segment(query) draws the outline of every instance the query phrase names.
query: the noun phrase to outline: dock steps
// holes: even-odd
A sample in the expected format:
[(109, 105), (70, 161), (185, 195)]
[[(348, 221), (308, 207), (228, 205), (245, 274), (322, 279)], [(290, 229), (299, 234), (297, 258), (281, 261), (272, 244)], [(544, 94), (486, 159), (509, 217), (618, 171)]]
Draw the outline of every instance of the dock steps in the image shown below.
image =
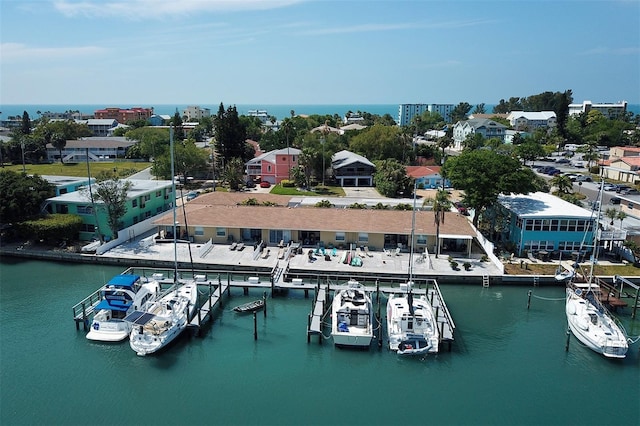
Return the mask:
[(490, 285), (490, 279), (488, 275), (483, 275), (482, 280), (483, 280), (482, 283), (484, 288), (488, 288)]

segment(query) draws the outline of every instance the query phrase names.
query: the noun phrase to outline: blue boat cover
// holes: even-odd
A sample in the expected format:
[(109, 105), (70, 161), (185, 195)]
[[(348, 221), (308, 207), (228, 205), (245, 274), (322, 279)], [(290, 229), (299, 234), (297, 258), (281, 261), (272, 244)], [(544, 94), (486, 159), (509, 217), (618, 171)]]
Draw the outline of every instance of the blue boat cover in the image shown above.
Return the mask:
[(131, 302), (115, 299), (117, 300), (113, 300), (102, 299), (96, 306), (94, 310), (96, 311), (104, 309), (105, 310), (110, 310), (126, 312), (129, 308), (131, 306)]
[(122, 274), (114, 277), (107, 283), (107, 286), (113, 285), (114, 286), (131, 288), (135, 282), (139, 280), (140, 276), (136, 275), (126, 274)]

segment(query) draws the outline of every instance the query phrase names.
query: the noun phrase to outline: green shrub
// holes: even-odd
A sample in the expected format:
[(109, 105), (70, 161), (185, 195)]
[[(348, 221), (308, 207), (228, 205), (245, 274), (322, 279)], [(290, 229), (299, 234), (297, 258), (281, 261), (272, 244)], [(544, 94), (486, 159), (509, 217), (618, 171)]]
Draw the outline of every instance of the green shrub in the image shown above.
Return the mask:
[(41, 218), (22, 222), (17, 224), (16, 226), (20, 235), (27, 236), (34, 236), (36, 241), (43, 241), (49, 243), (58, 243), (65, 240), (69, 241), (77, 239), (83, 223), (81, 216), (70, 214), (52, 214)]
[(295, 187), (295, 181), (293, 181), (285, 179), (280, 182), (280, 184), (284, 187)]

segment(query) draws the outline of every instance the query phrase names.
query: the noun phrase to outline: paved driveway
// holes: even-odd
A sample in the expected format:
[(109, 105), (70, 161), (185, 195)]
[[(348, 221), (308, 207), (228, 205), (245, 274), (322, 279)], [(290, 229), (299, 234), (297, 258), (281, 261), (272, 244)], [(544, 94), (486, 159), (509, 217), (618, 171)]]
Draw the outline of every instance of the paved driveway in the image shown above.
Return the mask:
[(378, 192), (374, 187), (343, 187), (344, 192), (346, 197), (353, 198), (385, 198), (380, 194)]

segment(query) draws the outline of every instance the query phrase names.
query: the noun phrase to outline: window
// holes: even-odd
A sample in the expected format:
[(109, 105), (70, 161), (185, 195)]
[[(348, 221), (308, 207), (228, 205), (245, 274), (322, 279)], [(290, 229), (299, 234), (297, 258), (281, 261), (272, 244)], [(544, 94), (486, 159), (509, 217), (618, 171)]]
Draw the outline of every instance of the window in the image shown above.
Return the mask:
[(358, 242), (361, 243), (368, 243), (368, 233), (359, 233), (358, 236)]
[(201, 226), (196, 226), (194, 230), (195, 236), (203, 236), (204, 234), (204, 228)]
[(150, 199), (150, 194), (146, 194), (145, 196), (144, 194), (144, 201), (149, 201)]
[(216, 228), (216, 236), (219, 237), (225, 237), (226, 235), (226, 228), (223, 228), (220, 227)]
[(416, 235), (416, 243), (419, 245), (426, 245), (427, 243), (427, 236), (423, 234)]
[(89, 205), (85, 206), (80, 205), (78, 206), (77, 207), (77, 213), (80, 215), (89, 215), (93, 214), (93, 210), (92, 206)]
[(138, 204), (137, 199), (133, 199), (132, 202), (132, 207), (137, 207)]
[(155, 197), (157, 198), (162, 196), (162, 193), (159, 189), (157, 192), (156, 190)]
[(343, 232), (336, 232), (335, 236), (335, 240), (338, 241), (344, 242), (345, 240), (345, 233)]

